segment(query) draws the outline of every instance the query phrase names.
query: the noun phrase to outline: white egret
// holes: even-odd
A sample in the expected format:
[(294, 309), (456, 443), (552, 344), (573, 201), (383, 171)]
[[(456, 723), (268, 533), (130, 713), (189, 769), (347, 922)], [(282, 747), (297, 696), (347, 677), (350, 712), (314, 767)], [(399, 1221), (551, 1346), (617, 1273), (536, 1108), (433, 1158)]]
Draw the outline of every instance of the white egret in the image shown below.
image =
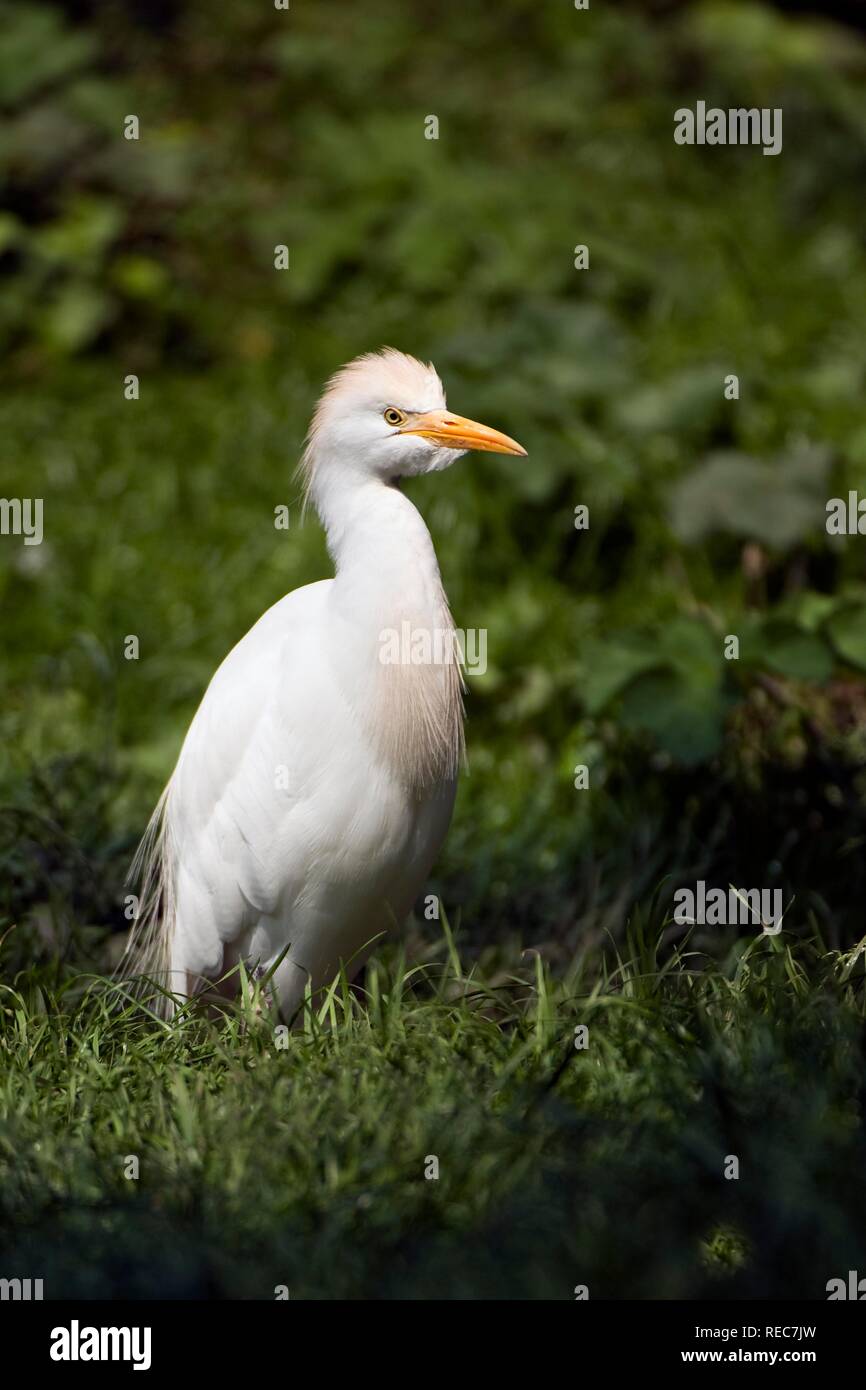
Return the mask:
[(417, 509), (398, 488), (400, 478), (445, 469), (470, 449), (524, 455), (526, 450), (502, 433), (449, 412), (436, 370), (391, 348), (352, 360), (332, 377), (314, 413), (301, 465), (307, 493), (325, 528), (336, 575), (291, 592), (271, 607), (227, 656), (209, 684), (135, 860), (142, 882), (140, 910), (125, 961), (178, 997), (207, 991), (243, 960), (254, 974), (274, 970), (269, 986), (284, 1019), (295, 1015), (309, 981), (314, 992), (333, 979), (342, 961), (351, 977), (371, 940), (407, 915), (443, 842), (452, 812), (463, 737), (462, 676), (451, 642), (421, 644), (430, 660), (387, 660), (386, 633), (454, 634), (431, 537)]

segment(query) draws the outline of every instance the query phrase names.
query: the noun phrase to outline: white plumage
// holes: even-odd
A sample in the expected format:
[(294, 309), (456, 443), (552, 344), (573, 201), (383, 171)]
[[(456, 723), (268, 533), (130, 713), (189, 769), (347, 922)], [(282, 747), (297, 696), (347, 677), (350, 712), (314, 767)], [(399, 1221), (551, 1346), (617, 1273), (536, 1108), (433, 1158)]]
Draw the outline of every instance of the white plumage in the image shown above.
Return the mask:
[[(332, 378), (315, 412), (302, 464), (308, 496), (325, 526), (336, 577), (295, 590), (276, 603), (226, 657), (206, 691), (133, 866), (142, 877), (141, 908), (127, 951), (127, 963), (179, 997), (200, 993), (243, 960), (252, 972), (267, 972), (285, 951), (269, 986), (285, 1019), (295, 1015), (308, 983), (316, 991), (331, 980), (342, 962), (352, 977), (372, 939), (403, 920), (423, 885), (450, 823), (462, 745), (462, 681), (453, 646), (446, 645), (448, 660), (389, 663), (383, 659), (388, 632), (452, 633), (453, 627), (431, 539), (419, 512), (398, 488), (399, 477), (447, 468), (470, 447), (523, 455), (523, 448), (501, 433), (449, 413), (435, 369), (390, 348), (354, 360)], [(222, 991), (238, 987), (236, 971)]]

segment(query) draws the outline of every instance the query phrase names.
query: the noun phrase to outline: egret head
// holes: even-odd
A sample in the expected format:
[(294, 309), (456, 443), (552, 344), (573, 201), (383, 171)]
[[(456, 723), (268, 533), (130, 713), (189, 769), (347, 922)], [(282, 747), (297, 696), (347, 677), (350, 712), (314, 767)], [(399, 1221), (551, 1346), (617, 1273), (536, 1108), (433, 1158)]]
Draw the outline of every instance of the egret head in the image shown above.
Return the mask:
[(526, 450), (501, 432), (447, 411), (444, 389), (434, 368), (391, 348), (360, 356), (343, 367), (330, 379), (314, 413), (301, 466), (309, 493), (328, 475), (328, 483), (337, 484), (337, 474), (374, 477), (389, 482), (401, 477), (445, 469), (470, 449), (525, 456)]

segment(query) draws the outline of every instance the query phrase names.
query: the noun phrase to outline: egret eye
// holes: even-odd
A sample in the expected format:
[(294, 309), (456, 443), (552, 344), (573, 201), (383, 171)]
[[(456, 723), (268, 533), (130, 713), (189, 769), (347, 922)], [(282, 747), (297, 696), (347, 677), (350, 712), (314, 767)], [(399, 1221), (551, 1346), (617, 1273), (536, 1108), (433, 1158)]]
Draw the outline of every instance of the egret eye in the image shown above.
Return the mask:
[(402, 424), (406, 418), (403, 412), (393, 407), (385, 410), (384, 415), (384, 419), (389, 425), (396, 426)]

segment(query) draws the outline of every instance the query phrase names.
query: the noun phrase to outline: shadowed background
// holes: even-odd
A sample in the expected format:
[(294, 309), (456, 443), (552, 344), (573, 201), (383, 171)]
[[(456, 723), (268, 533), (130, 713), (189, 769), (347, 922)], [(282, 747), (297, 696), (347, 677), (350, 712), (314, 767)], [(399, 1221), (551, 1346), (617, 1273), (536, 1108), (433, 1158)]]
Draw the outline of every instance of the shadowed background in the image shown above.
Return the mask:
[[(388, 342), (436, 362), (456, 409), (493, 422), (527, 443), (529, 461), (476, 458), (411, 488), (432, 529), (458, 625), (488, 629), (489, 671), (472, 683), (468, 730), (471, 770), (439, 875), (446, 900), (480, 941), (512, 931), (570, 953), (602, 926), (619, 930), (631, 900), (663, 877), (782, 886), (839, 941), (863, 930), (863, 706), (866, 620), (862, 540), (827, 538), (824, 503), (865, 478), (866, 256), (855, 208), (865, 164), (864, 47), (852, 29), (752, 5), (626, 6), (578, 14), (569, 3), (377, 4), (366, 11), (298, 3), (290, 10), (166, 2), (158, 5), (4, 5), (0, 333), (10, 380), (2, 410), (5, 494), (45, 497), (45, 545), (3, 539), (2, 792), (7, 809), (50, 805), (56, 831), (4, 817), (2, 909), (12, 920), (50, 895), (90, 922), (117, 921), (120, 874), (212, 669), (260, 613), (286, 590), (328, 573), (317, 522), (302, 524), (292, 472), (323, 377), (356, 352)], [(784, 108), (784, 153), (675, 145), (673, 109), (696, 101)], [(723, 660), (725, 634), (740, 635), (740, 663)], [(274, 531), (273, 508), (291, 505), (291, 530)], [(126, 114), (139, 115), (141, 140), (121, 139)], [(125, 634), (140, 636), (141, 660), (123, 660)], [(590, 792), (572, 788), (575, 765), (590, 766)], [(726, 374), (740, 375), (740, 401), (723, 399)], [(137, 373), (140, 401), (124, 401), (123, 378)], [(274, 245), (289, 246), (290, 270), (274, 270)], [(589, 506), (590, 530), (573, 529), (576, 505)], [(439, 116), (440, 140), (424, 139), (426, 115)], [(575, 245), (589, 246), (589, 270), (574, 269)]]

